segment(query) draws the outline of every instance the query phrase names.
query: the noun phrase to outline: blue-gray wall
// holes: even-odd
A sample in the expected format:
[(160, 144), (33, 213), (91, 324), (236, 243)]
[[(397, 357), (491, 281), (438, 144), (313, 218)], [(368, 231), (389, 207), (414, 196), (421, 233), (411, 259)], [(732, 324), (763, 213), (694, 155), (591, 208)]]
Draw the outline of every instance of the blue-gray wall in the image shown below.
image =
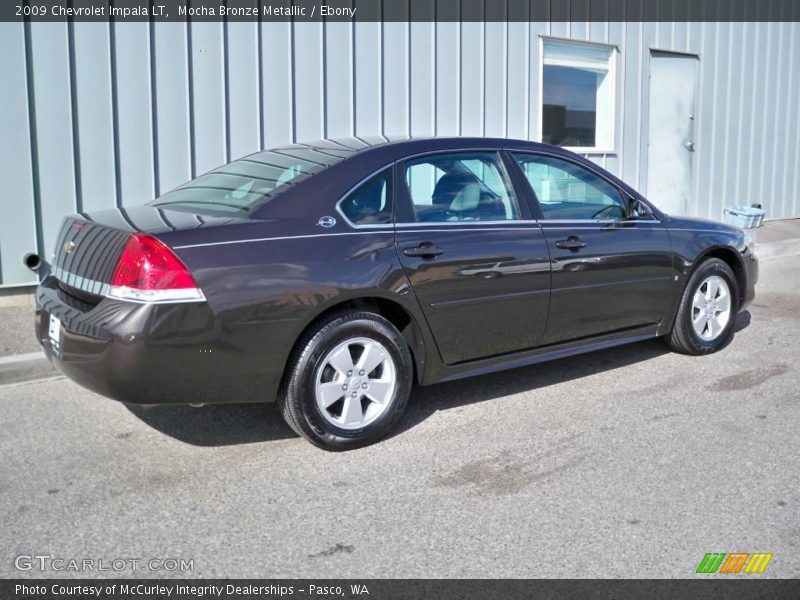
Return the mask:
[(615, 152), (590, 157), (646, 192), (648, 65), (650, 48), (699, 54), (700, 59), (693, 214), (721, 219), (723, 204), (763, 203), (770, 218), (800, 217), (798, 190), (800, 124), (797, 95), (800, 84), (800, 23), (416, 23), (191, 23), (36, 23), (32, 24), (0, 23), (0, 144), (0, 285), (20, 285), (35, 279), (20, 265), (23, 253), (36, 249), (49, 257), (60, 220), (66, 213), (139, 203), (221, 163), (259, 149), (289, 142), (355, 134), (484, 135), (539, 139), (538, 82), (540, 35), (616, 44), (619, 50)]

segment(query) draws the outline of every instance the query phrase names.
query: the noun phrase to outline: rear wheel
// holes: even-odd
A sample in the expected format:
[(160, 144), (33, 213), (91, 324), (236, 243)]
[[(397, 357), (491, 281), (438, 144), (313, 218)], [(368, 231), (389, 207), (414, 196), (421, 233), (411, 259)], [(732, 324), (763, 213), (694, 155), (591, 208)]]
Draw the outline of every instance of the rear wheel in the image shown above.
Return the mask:
[(713, 258), (702, 262), (689, 279), (679, 306), (673, 330), (666, 338), (668, 345), (675, 351), (692, 355), (697, 355), (713, 353), (726, 345), (732, 339), (735, 318), (738, 308), (738, 287), (734, 273), (724, 261)]
[(317, 446), (327, 450), (344, 450), (359, 447), (376, 441), (385, 435), (402, 415), (410, 393), (413, 369), (410, 352), (402, 336), (393, 325), (379, 315), (361, 312), (347, 312), (332, 317), (304, 337), (293, 354), (278, 403), (286, 421), (296, 432)]

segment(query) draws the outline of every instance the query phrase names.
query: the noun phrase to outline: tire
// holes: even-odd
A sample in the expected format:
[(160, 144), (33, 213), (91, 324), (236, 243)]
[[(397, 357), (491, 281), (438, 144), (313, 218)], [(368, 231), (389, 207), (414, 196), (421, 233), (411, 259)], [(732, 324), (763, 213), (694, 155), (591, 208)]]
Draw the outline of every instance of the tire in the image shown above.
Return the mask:
[[(735, 318), (738, 312), (739, 298), (738, 284), (730, 266), (720, 259), (711, 258), (704, 261), (697, 267), (688, 280), (678, 308), (672, 332), (665, 337), (668, 346), (674, 351), (690, 355), (703, 355), (715, 352), (726, 346), (733, 336)], [(727, 305), (726, 319), (722, 318), (724, 311), (718, 310)], [(722, 300), (723, 296), (720, 292), (727, 292), (727, 304)], [(713, 291), (716, 285), (718, 292)], [(715, 328), (714, 323), (720, 328)]]
[[(396, 328), (381, 316), (367, 312), (348, 311), (334, 315), (307, 333), (298, 343), (289, 361), (278, 403), (285, 420), (294, 431), (319, 448), (331, 451), (340, 451), (358, 448), (375, 442), (385, 436), (399, 420), (408, 401), (413, 379), (412, 357), (405, 341)], [(358, 366), (373, 368), (368, 372)]]

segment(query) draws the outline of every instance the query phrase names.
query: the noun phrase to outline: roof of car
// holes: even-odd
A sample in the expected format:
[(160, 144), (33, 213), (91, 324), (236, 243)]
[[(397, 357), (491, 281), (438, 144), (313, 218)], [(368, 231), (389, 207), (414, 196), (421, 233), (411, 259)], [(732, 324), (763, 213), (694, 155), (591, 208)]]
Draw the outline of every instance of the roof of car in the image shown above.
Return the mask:
[(324, 151), (351, 152), (355, 155), (370, 150), (385, 150), (401, 154), (426, 148), (437, 149), (448, 147), (518, 147), (522, 146), (535, 147), (546, 147), (556, 149), (556, 147), (526, 140), (505, 138), (464, 136), (418, 136), (396, 135), (382, 135), (380, 136), (358, 136), (331, 138), (291, 144), (273, 148), (270, 150), (312, 149)]
[[(312, 150), (333, 155), (340, 159), (320, 172), (298, 183), (276, 197), (277, 202), (265, 201), (254, 206), (251, 214), (257, 218), (275, 217), (290, 218), (301, 218), (309, 212), (314, 212), (338, 199), (366, 178), (374, 175), (384, 168), (404, 159), (429, 152), (492, 149), (500, 148), (513, 150), (544, 151), (550, 154), (566, 156), (591, 168), (598, 169), (597, 165), (582, 157), (560, 147), (526, 140), (482, 137), (418, 137), (390, 135), (382, 136), (332, 138), (293, 144), (272, 148), (266, 151)], [(611, 174), (605, 173), (633, 194), (638, 193)]]

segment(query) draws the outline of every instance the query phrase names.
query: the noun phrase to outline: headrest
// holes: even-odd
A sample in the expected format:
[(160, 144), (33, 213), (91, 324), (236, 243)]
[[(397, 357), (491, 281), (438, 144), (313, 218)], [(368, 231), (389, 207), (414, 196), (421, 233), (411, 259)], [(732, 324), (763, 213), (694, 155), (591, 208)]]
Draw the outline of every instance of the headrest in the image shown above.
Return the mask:
[(481, 188), (479, 183), (467, 183), (455, 196), (449, 208), (454, 211), (468, 211), (476, 209), (479, 205), (481, 194)]
[(473, 184), (478, 186), (480, 191), (480, 180), (473, 174), (469, 172), (455, 172), (446, 174), (440, 178), (435, 187), (432, 197), (432, 204), (447, 208), (453, 208), (453, 204), (457, 195), (469, 185)]

